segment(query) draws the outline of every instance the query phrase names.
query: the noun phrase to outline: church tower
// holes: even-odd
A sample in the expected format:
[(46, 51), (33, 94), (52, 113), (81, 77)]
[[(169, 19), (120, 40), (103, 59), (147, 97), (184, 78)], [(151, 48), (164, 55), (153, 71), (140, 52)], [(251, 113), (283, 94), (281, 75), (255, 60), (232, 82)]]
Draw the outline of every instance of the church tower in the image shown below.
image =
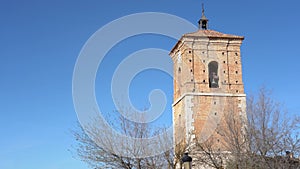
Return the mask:
[(204, 14), (204, 9), (202, 9), (202, 16), (199, 21), (199, 30), (195, 32), (184, 34), (171, 51), (170, 54), (174, 64), (174, 92), (172, 108), (173, 112), (174, 135), (175, 143), (187, 142), (196, 140), (200, 142), (206, 142), (212, 137), (217, 141), (213, 143), (213, 149), (217, 151), (227, 151), (224, 141), (216, 128), (225, 123), (224, 116), (238, 116), (243, 117), (240, 119), (246, 118), (246, 96), (244, 92), (244, 87), (242, 77), (241, 52), (240, 47), (245, 37), (226, 34), (215, 31), (208, 28), (208, 20)]

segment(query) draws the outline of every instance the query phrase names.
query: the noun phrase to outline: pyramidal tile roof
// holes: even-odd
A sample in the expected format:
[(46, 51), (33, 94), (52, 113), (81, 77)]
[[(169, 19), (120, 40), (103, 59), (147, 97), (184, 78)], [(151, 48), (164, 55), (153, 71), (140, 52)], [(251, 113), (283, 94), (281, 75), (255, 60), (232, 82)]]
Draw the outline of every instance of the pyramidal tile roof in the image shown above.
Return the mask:
[(191, 33), (184, 34), (183, 37), (203, 37), (220, 38), (225, 38), (240, 39), (244, 39), (244, 37), (243, 36), (239, 36), (235, 35), (226, 34), (212, 30), (203, 30), (199, 29), (198, 31)]
[(240, 36), (228, 34), (225, 34), (217, 31), (211, 30), (205, 30), (199, 29), (199, 30), (195, 32), (189, 33), (184, 34), (172, 49), (170, 52), (170, 54), (176, 49), (178, 45), (182, 42), (183, 38), (209, 38), (226, 39), (231, 39), (244, 40), (244, 36)]

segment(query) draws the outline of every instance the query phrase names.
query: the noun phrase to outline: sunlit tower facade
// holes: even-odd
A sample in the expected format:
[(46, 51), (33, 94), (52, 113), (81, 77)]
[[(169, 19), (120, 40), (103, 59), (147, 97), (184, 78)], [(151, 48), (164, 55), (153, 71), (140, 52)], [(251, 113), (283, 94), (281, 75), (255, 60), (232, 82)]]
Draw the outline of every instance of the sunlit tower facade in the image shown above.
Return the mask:
[[(184, 34), (171, 51), (170, 55), (173, 61), (174, 75), (174, 91), (172, 108), (173, 112), (174, 135), (175, 143), (189, 142), (190, 149), (192, 149), (192, 142), (196, 140), (203, 143), (213, 137), (216, 141), (213, 146), (216, 151), (227, 152), (222, 136), (218, 132), (217, 128), (224, 123), (224, 119), (225, 115), (236, 115), (242, 117), (241, 119), (246, 117), (246, 96), (244, 92), (244, 86), (242, 77), (241, 46), (244, 37), (240, 36), (225, 34), (209, 29), (208, 24), (208, 20), (205, 15), (203, 8), (202, 15), (198, 23), (200, 28), (196, 32)], [(197, 158), (195, 154), (193, 158)]]

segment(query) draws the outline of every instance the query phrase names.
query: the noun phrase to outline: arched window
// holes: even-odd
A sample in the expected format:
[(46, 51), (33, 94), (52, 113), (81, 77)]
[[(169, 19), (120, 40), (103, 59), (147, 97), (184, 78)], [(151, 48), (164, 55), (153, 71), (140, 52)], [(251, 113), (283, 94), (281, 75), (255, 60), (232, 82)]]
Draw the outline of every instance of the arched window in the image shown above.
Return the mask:
[(212, 88), (218, 88), (219, 86), (218, 81), (219, 83), (218, 68), (218, 63), (215, 61), (213, 61), (208, 64), (209, 72), (209, 87)]

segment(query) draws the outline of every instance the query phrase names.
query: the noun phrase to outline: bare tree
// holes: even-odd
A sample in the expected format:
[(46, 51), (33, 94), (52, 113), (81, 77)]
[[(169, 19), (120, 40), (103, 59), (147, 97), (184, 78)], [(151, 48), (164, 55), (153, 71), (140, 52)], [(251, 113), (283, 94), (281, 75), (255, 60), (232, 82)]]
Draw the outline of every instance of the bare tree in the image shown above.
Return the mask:
[[(213, 135), (205, 142), (200, 143), (198, 140), (194, 140), (194, 151), (196, 151), (196, 158), (192, 159), (200, 164), (212, 168), (220, 169), (224, 167), (231, 169), (241, 169), (245, 168), (258, 169), (280, 169), (284, 168), (289, 169), (300, 168), (300, 162), (298, 158), (296, 160), (295, 155), (299, 156), (300, 149), (299, 128), (300, 122), (299, 117), (292, 117), (285, 111), (283, 111), (280, 104), (272, 99), (270, 91), (264, 88), (262, 88), (256, 97), (249, 97), (247, 101), (247, 117), (243, 117), (232, 108), (231, 110), (224, 114), (224, 120), (220, 124), (216, 130), (217, 134)], [(217, 150), (216, 145), (221, 141), (223, 151)]]
[(244, 117), (237, 113), (233, 111), (233, 108), (231, 112), (225, 113), (221, 123), (220, 123), (216, 129), (216, 132), (205, 141), (200, 141), (196, 137), (193, 142), (194, 142), (193, 153), (196, 154), (196, 158), (192, 161), (195, 161), (196, 165), (200, 165), (209, 168), (223, 169), (229, 161), (234, 161), (235, 166), (244, 166), (244, 158), (246, 153), (247, 145), (247, 139), (245, 136), (245, 132)]
[[(79, 158), (91, 166), (91, 167), (96, 169), (101, 168), (108, 168), (139, 169), (163, 169), (167, 168), (171, 169), (174, 168), (174, 154), (172, 149), (161, 154), (154, 156), (144, 157), (140, 157), (139, 154), (148, 154), (147, 149), (134, 142), (129, 143), (125, 141), (110, 135), (104, 127), (96, 127), (100, 125), (97, 119), (92, 123), (88, 126), (84, 126), (84, 128), (79, 125), (79, 128), (75, 131), (72, 132), (78, 144), (74, 147)], [(139, 123), (133, 122), (120, 115), (115, 122), (111, 122), (110, 125), (118, 130), (122, 134), (132, 138), (147, 138), (155, 135), (162, 132), (153, 129), (146, 123)], [(171, 145), (165, 145), (170, 142), (166, 139), (171, 139), (166, 136), (162, 135), (157, 143), (154, 143), (157, 145), (156, 149)], [(121, 147), (125, 154), (129, 154), (125, 156), (120, 155), (116, 147)], [(96, 143), (100, 143), (101, 147)]]
[(287, 112), (282, 110), (282, 107), (280, 103), (276, 102), (272, 99), (270, 91), (264, 88), (261, 88), (257, 97), (250, 97), (247, 101), (247, 112), (248, 118), (247, 131), (247, 135), (249, 147), (249, 153), (252, 158), (249, 158), (253, 164), (257, 167), (268, 168), (272, 169), (281, 168), (290, 168), (290, 161), (295, 158), (286, 157), (286, 152), (289, 151), (299, 155), (300, 150), (300, 146), (299, 131), (300, 120), (298, 116), (290, 116)]
[(187, 140), (183, 140), (176, 144), (174, 148), (173, 157), (173, 168), (176, 169), (174, 168), (179, 168), (181, 169), (183, 166), (182, 159), (184, 154), (191, 151), (191, 141), (190, 143), (191, 139), (189, 137)]
[(214, 137), (213, 136), (208, 139), (208, 140), (204, 142), (198, 142), (200, 141), (196, 140), (194, 146), (196, 148), (192, 149), (195, 151), (193, 153), (198, 155), (195, 156), (197, 157), (192, 160), (198, 165), (204, 166), (208, 168), (212, 168), (221, 169), (223, 165), (223, 161), (221, 152), (216, 149), (215, 146), (216, 142)]
[[(242, 169), (246, 168), (251, 169), (300, 169), (300, 162), (298, 158), (300, 150), (299, 127), (300, 123), (299, 117), (292, 117), (287, 112), (282, 110), (282, 106), (273, 100), (269, 91), (264, 88), (262, 88), (256, 97), (249, 97), (247, 101), (247, 117), (243, 117), (233, 109), (224, 114), (224, 118), (216, 130), (216, 134), (212, 135), (206, 142), (199, 142), (196, 138), (185, 140), (177, 144), (175, 148), (155, 156), (141, 158), (137, 155), (143, 153), (147, 154), (148, 150), (143, 148), (143, 146), (138, 146), (134, 143), (129, 143), (121, 140), (117, 143), (124, 148), (130, 156), (122, 156), (118, 155), (114, 142), (106, 131), (93, 125), (85, 126), (85, 132), (80, 126), (79, 130), (73, 133), (78, 143), (76, 148), (78, 156), (84, 161), (94, 168), (114, 168), (133, 169), (131, 168), (144, 169), (165, 169), (182, 168), (181, 158), (184, 153), (188, 152), (194, 156), (193, 161), (208, 167), (219, 169), (225, 168), (232, 169)], [(122, 116), (119, 116), (117, 128), (124, 134), (134, 138), (145, 138), (157, 135), (166, 129), (153, 129), (145, 123), (136, 123), (128, 120)], [(164, 149), (170, 142), (168, 135), (162, 135), (156, 145), (158, 149)], [(94, 141), (95, 140), (102, 143), (103, 147), (98, 146)], [(222, 145), (222, 149), (215, 148), (217, 144)], [(131, 148), (126, 149), (126, 147), (135, 147)]]

